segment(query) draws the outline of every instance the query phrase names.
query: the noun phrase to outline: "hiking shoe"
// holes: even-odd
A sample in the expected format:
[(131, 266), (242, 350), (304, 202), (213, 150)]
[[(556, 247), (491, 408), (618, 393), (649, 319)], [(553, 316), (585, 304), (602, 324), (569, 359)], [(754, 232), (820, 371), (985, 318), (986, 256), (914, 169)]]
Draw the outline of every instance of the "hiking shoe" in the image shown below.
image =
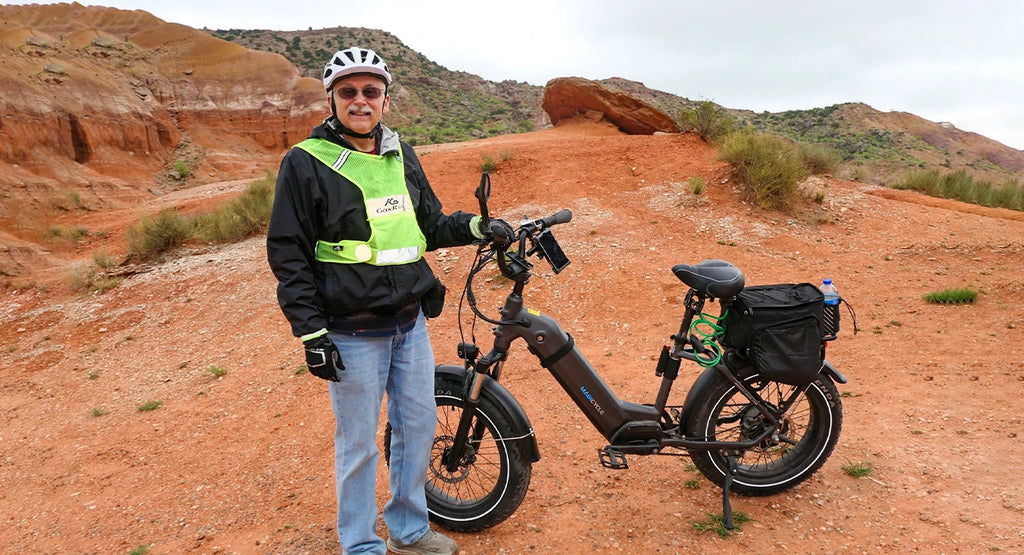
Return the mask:
[(427, 532), (417, 541), (410, 544), (400, 544), (389, 536), (386, 543), (388, 550), (401, 555), (454, 555), (457, 551), (457, 544), (451, 539), (433, 530), (428, 528)]

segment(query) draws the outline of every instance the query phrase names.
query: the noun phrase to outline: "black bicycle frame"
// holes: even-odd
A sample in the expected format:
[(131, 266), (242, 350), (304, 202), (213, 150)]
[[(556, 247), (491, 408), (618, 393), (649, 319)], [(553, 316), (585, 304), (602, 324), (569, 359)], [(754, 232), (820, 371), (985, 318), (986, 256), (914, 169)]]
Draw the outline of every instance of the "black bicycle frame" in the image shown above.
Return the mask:
[[(464, 455), (467, 438), (479, 436), (480, 430), (470, 431), (484, 375), (496, 378), (513, 342), (521, 338), (596, 428), (616, 450), (626, 453), (654, 454), (664, 447), (688, 449), (748, 449), (759, 445), (779, 429), (778, 416), (803, 393), (798, 389), (779, 409), (771, 410), (742, 378), (738, 376), (722, 362), (711, 367), (734, 384), (768, 419), (771, 425), (759, 436), (743, 441), (710, 441), (706, 438), (684, 438), (681, 433), (666, 435), (666, 429), (683, 424), (682, 419), (675, 423), (665, 410), (668, 397), (681, 359), (697, 362), (699, 357), (689, 349), (685, 334), (705, 300), (691, 290), (687, 297), (686, 308), (679, 334), (673, 337), (674, 343), (668, 354), (675, 361), (664, 375), (655, 405), (640, 404), (622, 400), (616, 396), (577, 347), (572, 337), (552, 318), (523, 306), (524, 281), (517, 281), (501, 310), (501, 323), (495, 327), (494, 347), (489, 353), (471, 362), (476, 372), (467, 390), (466, 403), (452, 447), (445, 461), (453, 470)], [(692, 399), (688, 396), (681, 413), (685, 414)]]

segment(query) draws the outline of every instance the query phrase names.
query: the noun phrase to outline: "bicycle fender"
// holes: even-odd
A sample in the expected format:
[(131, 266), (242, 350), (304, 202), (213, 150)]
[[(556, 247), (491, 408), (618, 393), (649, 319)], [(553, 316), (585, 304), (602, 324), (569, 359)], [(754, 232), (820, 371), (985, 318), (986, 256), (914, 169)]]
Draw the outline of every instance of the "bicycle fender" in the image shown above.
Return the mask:
[[(528, 462), (536, 462), (540, 460), (539, 448), (533, 428), (524, 410), (511, 393), (501, 384), (489, 376), (485, 376), (481, 394), (497, 405), (501, 407), (508, 413), (513, 429), (514, 436), (520, 452)], [(459, 379), (466, 378), (467, 371), (463, 366), (455, 365), (436, 365), (435, 370), (435, 376), (439, 374), (447, 374)]]
[(683, 407), (683, 412), (680, 419), (680, 424), (683, 425), (683, 429), (687, 429), (698, 399), (706, 396), (707, 392), (715, 382), (725, 379), (715, 367), (708, 367), (700, 374), (691, 387), (686, 396)]
[(829, 377), (835, 382), (840, 384), (844, 384), (848, 383), (848, 378), (838, 370), (826, 359), (823, 364), (823, 369), (819, 372), (823, 373)]

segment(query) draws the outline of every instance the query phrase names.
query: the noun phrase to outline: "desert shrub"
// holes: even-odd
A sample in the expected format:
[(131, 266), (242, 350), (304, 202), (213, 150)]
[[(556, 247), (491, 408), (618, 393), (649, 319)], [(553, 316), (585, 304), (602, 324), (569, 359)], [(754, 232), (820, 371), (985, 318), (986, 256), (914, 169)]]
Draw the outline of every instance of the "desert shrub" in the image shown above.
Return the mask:
[(768, 133), (745, 130), (730, 135), (724, 142), (721, 148), (719, 157), (732, 165), (738, 177), (744, 183), (746, 197), (759, 208), (786, 210), (791, 208), (799, 183), (809, 175), (799, 150), (790, 143), (777, 136)]
[(720, 141), (731, 132), (733, 123), (724, 108), (711, 101), (706, 100), (699, 103), (695, 108), (683, 110), (681, 116), (685, 128), (694, 130), (705, 142)]
[(484, 172), (494, 172), (500, 168), (505, 163), (513, 159), (514, 157), (514, 150), (504, 150), (499, 154), (497, 158), (493, 155), (488, 153), (481, 154), (481, 162), (479, 166), (480, 170)]
[(129, 256), (146, 260), (151, 260), (171, 249), (194, 239), (218, 243), (234, 242), (266, 230), (272, 209), (276, 177), (270, 174), (251, 183), (240, 195), (211, 212), (198, 215), (194, 217), (183, 216), (171, 210), (164, 210), (154, 216), (143, 217), (137, 224), (128, 230)]
[(490, 173), (495, 171), (498, 167), (498, 162), (492, 155), (488, 154), (481, 154), (481, 162), (479, 168), (481, 171)]
[(947, 198), (990, 207), (1000, 207), (1024, 212), (1024, 189), (1014, 180), (997, 187), (986, 181), (976, 180), (962, 170), (946, 173), (933, 169), (909, 172), (893, 185), (894, 188), (914, 190), (932, 196)]
[(68, 277), (67, 282), (69, 290), (76, 293), (84, 293), (103, 292), (118, 286), (122, 283), (124, 277), (118, 276), (111, 276), (106, 274), (101, 270), (107, 268), (97, 265), (91, 265), (87, 263), (77, 263), (72, 265)]
[(187, 164), (182, 160), (176, 160), (173, 164), (174, 168), (178, 175), (182, 178), (186, 178), (192, 174), (191, 170)]
[(972, 290), (965, 288), (960, 288), (956, 289), (949, 289), (930, 293), (923, 296), (927, 302), (935, 304), (973, 304), (977, 299), (978, 293)]
[(138, 223), (128, 229), (129, 256), (146, 260), (153, 259), (172, 248), (183, 244), (192, 236), (192, 221), (172, 210), (166, 209), (154, 215), (142, 217)]
[(706, 186), (706, 182), (704, 178), (700, 176), (693, 176), (688, 178), (686, 183), (691, 192), (695, 195), (700, 195), (704, 190)]
[(837, 150), (829, 146), (820, 144), (798, 143), (797, 147), (803, 160), (805, 166), (811, 174), (816, 175), (831, 174), (836, 172), (842, 162), (842, 154)]
[(267, 176), (251, 183), (240, 195), (211, 213), (198, 216), (195, 222), (195, 237), (208, 241), (221, 243), (237, 241), (266, 230), (272, 209), (276, 179), (272, 176)]

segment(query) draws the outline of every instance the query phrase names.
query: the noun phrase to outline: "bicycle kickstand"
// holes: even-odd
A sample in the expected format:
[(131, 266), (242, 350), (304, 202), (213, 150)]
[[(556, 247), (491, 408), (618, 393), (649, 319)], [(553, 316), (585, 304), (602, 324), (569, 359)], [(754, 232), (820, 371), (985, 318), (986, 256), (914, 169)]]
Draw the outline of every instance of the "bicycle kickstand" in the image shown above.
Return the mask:
[(738, 467), (736, 462), (735, 455), (727, 455), (728, 465), (728, 471), (725, 477), (723, 489), (723, 524), (725, 528), (730, 531), (734, 529), (730, 499), (730, 493), (731, 487), (734, 477), (738, 472)]

